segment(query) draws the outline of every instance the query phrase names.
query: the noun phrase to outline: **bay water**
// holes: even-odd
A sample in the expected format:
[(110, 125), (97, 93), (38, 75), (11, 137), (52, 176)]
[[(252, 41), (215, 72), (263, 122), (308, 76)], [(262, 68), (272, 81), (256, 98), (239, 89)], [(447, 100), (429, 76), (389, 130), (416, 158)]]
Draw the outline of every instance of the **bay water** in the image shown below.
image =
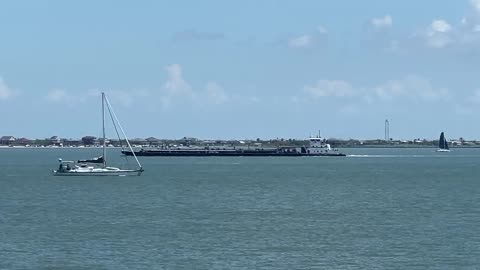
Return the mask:
[[(101, 155), (99, 149), (86, 148), (26, 149), (8, 148), (0, 150), (0, 269), (479, 269), (480, 262), (480, 149), (455, 149), (450, 153), (437, 153), (432, 149), (342, 149), (348, 157), (140, 157), (146, 172), (140, 177), (54, 177), (50, 170), (58, 168), (58, 157), (76, 160)], [(117, 148), (109, 152), (108, 159), (112, 166), (125, 163)]]

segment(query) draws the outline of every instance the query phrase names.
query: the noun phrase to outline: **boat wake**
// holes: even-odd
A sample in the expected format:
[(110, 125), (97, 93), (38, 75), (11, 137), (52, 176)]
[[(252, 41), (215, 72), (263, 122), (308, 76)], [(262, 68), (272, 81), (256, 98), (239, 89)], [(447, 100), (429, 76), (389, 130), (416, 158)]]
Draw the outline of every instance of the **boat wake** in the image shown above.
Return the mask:
[(449, 156), (441, 155), (347, 155), (347, 157), (360, 158), (434, 158), (438, 157), (443, 158), (443, 157), (447, 157)]

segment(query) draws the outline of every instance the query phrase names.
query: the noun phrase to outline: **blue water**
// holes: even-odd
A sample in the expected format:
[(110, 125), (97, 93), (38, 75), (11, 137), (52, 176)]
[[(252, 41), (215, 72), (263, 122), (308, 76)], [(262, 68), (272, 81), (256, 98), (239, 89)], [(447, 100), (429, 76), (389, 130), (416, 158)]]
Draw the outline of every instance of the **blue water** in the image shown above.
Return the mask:
[[(166, 158), (158, 157), (140, 158), (146, 172), (140, 177), (52, 177), (49, 170), (56, 168), (58, 156), (67, 159), (87, 158), (100, 154), (94, 149), (0, 149), (0, 269), (479, 269), (480, 262), (480, 149), (455, 149), (450, 153), (436, 153), (429, 149), (346, 149), (347, 158), (251, 157)], [(121, 163), (123, 159), (118, 153), (110, 153), (111, 163)]]

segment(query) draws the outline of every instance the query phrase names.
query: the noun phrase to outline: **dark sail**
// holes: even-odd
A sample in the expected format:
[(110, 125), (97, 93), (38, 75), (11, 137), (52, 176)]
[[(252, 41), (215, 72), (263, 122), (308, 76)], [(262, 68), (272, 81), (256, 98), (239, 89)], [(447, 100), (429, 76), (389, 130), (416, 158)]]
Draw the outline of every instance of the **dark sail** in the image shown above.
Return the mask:
[(439, 149), (444, 149), (448, 150), (449, 149), (448, 144), (446, 138), (445, 140), (444, 132), (441, 132), (440, 138), (439, 141)]

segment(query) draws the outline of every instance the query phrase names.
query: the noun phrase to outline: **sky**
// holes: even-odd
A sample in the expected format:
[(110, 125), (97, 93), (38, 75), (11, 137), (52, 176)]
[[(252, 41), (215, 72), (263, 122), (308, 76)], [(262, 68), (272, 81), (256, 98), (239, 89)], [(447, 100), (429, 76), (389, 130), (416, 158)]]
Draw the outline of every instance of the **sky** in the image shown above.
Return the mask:
[(384, 120), (390, 120), (390, 136), (395, 139), (437, 138), (442, 130), (450, 138), (480, 139), (480, 0), (429, 0), (417, 1), (367, 0), (361, 1), (331, 0), (285, 0), (123, 1), (34, 1), (20, 0), (16, 1), (0, 1), (0, 115), (0, 135), (34, 138), (52, 137), (77, 138), (87, 135), (101, 136), (101, 92), (105, 92), (129, 137), (181, 138), (185, 136), (209, 139), (305, 138), (320, 131), (323, 137), (371, 139), (384, 138)]

